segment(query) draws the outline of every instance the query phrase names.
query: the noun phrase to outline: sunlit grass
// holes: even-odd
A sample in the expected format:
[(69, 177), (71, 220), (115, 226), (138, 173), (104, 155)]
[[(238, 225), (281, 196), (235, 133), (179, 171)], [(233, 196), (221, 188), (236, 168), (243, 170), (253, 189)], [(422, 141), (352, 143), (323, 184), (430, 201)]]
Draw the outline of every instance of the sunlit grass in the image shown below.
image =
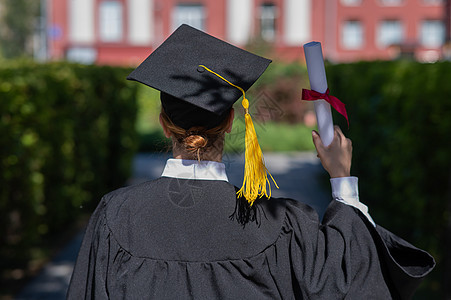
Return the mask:
[[(298, 151), (308, 151), (315, 150), (311, 139), (311, 132), (313, 128), (309, 128), (303, 124), (295, 124), (293, 125), (282, 123), (269, 122), (265, 123), (254, 121), (255, 128), (260, 146), (263, 152), (275, 152)], [(240, 152), (244, 151), (245, 124), (243, 120), (239, 118), (235, 118), (232, 132), (226, 136), (225, 147), (225, 152)]]

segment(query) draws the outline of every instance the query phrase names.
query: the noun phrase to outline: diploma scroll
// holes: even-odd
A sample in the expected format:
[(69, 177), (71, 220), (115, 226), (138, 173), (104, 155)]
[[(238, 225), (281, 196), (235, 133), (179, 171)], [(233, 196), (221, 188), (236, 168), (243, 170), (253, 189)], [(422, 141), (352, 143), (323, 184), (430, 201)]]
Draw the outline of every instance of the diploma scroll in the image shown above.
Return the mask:
[[(321, 93), (325, 93), (328, 87), (324, 64), (324, 61), (322, 53), (321, 43), (317, 42), (311, 42), (303, 45), (306, 61), (311, 90)], [(331, 145), (334, 135), (333, 123), (330, 103), (329, 105), (325, 100), (314, 100), (314, 105), (319, 133), (322, 141), (325, 146)]]

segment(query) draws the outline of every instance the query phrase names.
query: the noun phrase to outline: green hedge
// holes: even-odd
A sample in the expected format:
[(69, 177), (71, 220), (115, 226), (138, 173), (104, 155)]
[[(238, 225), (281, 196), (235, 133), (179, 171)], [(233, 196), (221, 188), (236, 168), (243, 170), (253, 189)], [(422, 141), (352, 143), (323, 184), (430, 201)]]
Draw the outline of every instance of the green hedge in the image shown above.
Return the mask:
[(130, 174), (131, 160), (137, 147), (137, 136), (135, 132), (137, 84), (128, 83), (125, 79), (130, 70), (122, 68), (77, 65), (65, 63), (38, 64), (26, 61), (9, 63), (0, 67), (0, 161), (1, 165), (0, 200), (0, 253), (3, 267), (10, 266), (17, 259), (32, 258), (34, 249), (38, 249), (45, 239), (61, 231), (83, 213), (91, 211), (105, 192), (123, 185)]
[[(354, 148), (353, 173), (360, 177), (361, 200), (368, 204), (376, 221), (418, 245), (432, 252), (439, 264), (437, 269), (427, 285), (432, 292), (438, 291), (444, 258), (451, 255), (445, 245), (451, 238), (451, 233), (446, 231), (446, 225), (450, 218), (451, 200), (450, 196), (451, 162), (451, 62), (443, 62), (432, 64), (423, 64), (405, 61), (394, 62), (363, 62), (351, 64), (332, 65), (327, 67), (327, 74), (331, 92), (346, 103), (350, 121), (350, 128), (347, 134), (353, 141)], [(346, 128), (344, 118), (336, 114), (333, 119), (340, 122), (342, 128)]]

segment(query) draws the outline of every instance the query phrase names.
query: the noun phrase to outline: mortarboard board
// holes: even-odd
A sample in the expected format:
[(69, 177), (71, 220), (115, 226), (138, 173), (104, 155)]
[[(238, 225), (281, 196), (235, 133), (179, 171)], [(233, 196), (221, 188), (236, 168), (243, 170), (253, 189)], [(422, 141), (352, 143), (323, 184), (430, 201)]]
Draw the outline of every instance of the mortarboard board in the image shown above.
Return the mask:
[(245, 91), (250, 88), (266, 69), (271, 61), (234, 46), (194, 28), (184, 24), (176, 30), (126, 78), (130, 80), (134, 80), (161, 91), (162, 104), (166, 112), (174, 123), (186, 129), (195, 126), (213, 127), (219, 124), (222, 118), (217, 118), (225, 115), (232, 106), (242, 95), (241, 91), (199, 65), (203, 65), (223, 76)]
[[(271, 176), (264, 164), (263, 157), (249, 112), (249, 103), (245, 96), (245, 91), (250, 88), (266, 69), (271, 62), (271, 60), (253, 54), (184, 24), (177, 29), (126, 78), (137, 81), (160, 91), (162, 104), (171, 121), (185, 129), (195, 126), (213, 127), (221, 121), (232, 106), (239, 98), (243, 96), (242, 104), (245, 109), (245, 122), (246, 126), (245, 141), (245, 171), (242, 189), (237, 192), (238, 196), (244, 196), (251, 206), (255, 199), (264, 195), (270, 198), (271, 192), (267, 173)], [(267, 191), (267, 184), (269, 188), (269, 197)]]

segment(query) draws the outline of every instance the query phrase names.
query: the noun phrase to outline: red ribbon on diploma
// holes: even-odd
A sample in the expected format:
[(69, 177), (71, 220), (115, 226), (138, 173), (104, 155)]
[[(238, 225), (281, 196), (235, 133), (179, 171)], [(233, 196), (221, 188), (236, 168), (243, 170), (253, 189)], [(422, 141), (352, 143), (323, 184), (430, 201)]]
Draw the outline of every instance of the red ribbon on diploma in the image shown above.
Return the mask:
[(345, 106), (345, 104), (343, 103), (336, 97), (329, 95), (330, 92), (328, 88), (325, 93), (321, 93), (311, 90), (306, 89), (302, 89), (302, 100), (312, 101), (317, 100), (323, 99), (327, 102), (338, 112), (346, 118), (348, 125), (348, 129), (349, 127), (349, 122)]

